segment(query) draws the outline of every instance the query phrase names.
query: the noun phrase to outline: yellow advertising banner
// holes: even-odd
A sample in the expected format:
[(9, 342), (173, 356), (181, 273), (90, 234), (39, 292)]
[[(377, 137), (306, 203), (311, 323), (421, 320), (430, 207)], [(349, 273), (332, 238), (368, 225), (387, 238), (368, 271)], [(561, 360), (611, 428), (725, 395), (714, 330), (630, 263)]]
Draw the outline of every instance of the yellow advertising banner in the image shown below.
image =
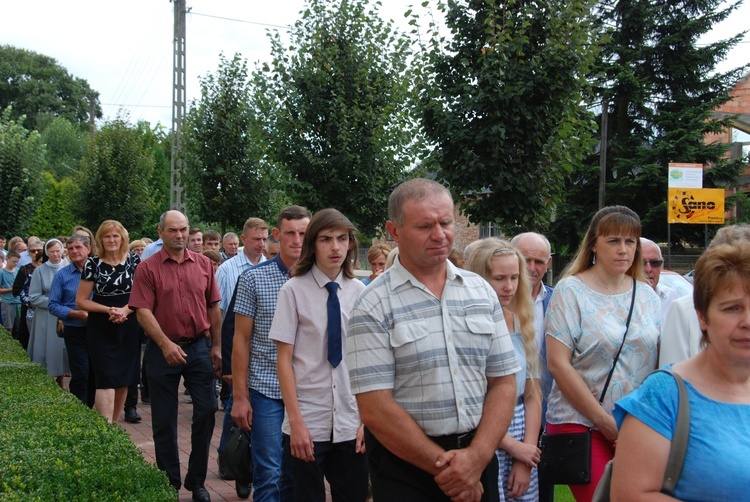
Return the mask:
[(698, 189), (670, 188), (668, 198), (668, 223), (707, 224), (723, 224), (725, 212), (725, 194), (723, 189)]

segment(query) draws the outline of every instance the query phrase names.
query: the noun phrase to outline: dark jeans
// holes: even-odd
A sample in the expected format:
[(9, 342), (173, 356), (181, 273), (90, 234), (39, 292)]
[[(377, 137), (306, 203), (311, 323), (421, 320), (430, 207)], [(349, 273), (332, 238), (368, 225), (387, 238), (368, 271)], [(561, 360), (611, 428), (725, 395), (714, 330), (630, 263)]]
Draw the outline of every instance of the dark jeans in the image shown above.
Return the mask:
[[(328, 480), (331, 488), (332, 502), (366, 502), (368, 487), (368, 474), (366, 458), (364, 454), (355, 452), (355, 440), (338, 443), (328, 442), (315, 442), (313, 451), (315, 459), (313, 462), (306, 462), (292, 457), (292, 467), (295, 498), (296, 502), (325, 502), (326, 496), (324, 477)], [(290, 451), (290, 436), (284, 434), (283, 441), (285, 453)]]
[(91, 365), (87, 341), (87, 332), (85, 327), (64, 326), (64, 339), (67, 352), (71, 378), (69, 384), (70, 392), (89, 408), (93, 408), (96, 391), (94, 372)]
[(217, 403), (214, 390), (214, 374), (210, 356), (210, 341), (206, 338), (183, 348), (187, 356), (185, 364), (170, 366), (164, 358), (161, 349), (150, 340), (147, 344), (143, 360), (148, 369), (149, 388), (151, 396), (152, 425), (155, 448), (157, 467), (167, 473), (171, 485), (179, 490), (181, 483), (180, 462), (177, 440), (178, 394), (179, 380), (182, 376), (193, 400), (193, 409), (191, 433), (191, 450), (185, 480), (190, 482), (194, 487), (204, 485), (207, 472), (210, 444), (214, 426)]
[[(411, 502), (449, 502), (450, 498), (442, 491), (434, 480), (433, 475), (396, 456), (384, 447), (369, 431), (365, 428), (366, 453), (372, 487), (373, 502), (400, 500), (407, 500)], [(481, 498), (482, 502), (495, 502), (499, 501), (498, 482), (498, 464), (497, 457), (493, 454), (492, 459), (485, 469), (481, 477), (484, 492)]]

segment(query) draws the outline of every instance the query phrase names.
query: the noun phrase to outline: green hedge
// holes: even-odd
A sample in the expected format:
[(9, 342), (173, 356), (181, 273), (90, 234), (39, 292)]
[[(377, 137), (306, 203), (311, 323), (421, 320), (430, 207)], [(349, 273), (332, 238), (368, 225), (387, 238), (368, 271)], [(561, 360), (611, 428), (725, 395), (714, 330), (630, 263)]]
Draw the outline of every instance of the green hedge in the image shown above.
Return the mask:
[(99, 414), (85, 406), (71, 394), (63, 392), (41, 366), (30, 362), (22, 346), (0, 327), (0, 501), (102, 500), (111, 501), (177, 501), (177, 492), (170, 487), (166, 475), (145, 460), (126, 432), (117, 425), (109, 424)]

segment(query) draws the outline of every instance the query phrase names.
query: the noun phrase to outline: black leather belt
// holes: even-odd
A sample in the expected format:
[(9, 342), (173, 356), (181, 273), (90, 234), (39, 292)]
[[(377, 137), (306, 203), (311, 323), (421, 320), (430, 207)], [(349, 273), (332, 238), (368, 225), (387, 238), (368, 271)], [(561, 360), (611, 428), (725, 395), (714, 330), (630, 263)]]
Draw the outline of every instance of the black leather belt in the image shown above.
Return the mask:
[(467, 448), (470, 444), (474, 436), (476, 431), (473, 430), (466, 433), (440, 436), (428, 436), (431, 440), (446, 450), (451, 450), (456, 449)]
[(205, 332), (202, 333), (192, 338), (183, 338), (175, 342), (178, 345), (182, 348), (188, 347), (201, 340), (205, 340)]

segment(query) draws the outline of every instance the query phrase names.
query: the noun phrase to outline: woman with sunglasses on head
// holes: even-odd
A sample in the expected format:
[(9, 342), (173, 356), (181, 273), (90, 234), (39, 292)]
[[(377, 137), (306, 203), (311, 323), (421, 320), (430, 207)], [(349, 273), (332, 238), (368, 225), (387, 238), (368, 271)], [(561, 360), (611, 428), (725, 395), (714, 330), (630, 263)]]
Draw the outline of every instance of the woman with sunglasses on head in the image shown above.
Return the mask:
[(538, 351), (536, 346), (531, 298), (531, 284), (526, 272), (525, 259), (509, 242), (495, 238), (483, 239), (470, 256), (465, 268), (482, 276), (494, 289), (500, 302), (516, 356), (522, 369), (516, 374), (517, 402), (512, 422), (496, 453), (499, 463), (499, 487), (500, 500), (520, 500), (537, 502), (539, 496), (537, 466), (541, 456), (537, 444), (541, 422), (541, 394), (538, 377)]
[(591, 222), (574, 260), (565, 271), (551, 298), (546, 317), (546, 342), (548, 367), (554, 379), (548, 402), (546, 433), (552, 435), (590, 432), (591, 458), (589, 483), (569, 485), (577, 502), (590, 501), (606, 464), (613, 456), (618, 431), (611, 411), (616, 401), (634, 391), (656, 366), (661, 313), (659, 299), (653, 289), (644, 280), (640, 241), (641, 225), (639, 216), (627, 207), (610, 205), (597, 212)]

